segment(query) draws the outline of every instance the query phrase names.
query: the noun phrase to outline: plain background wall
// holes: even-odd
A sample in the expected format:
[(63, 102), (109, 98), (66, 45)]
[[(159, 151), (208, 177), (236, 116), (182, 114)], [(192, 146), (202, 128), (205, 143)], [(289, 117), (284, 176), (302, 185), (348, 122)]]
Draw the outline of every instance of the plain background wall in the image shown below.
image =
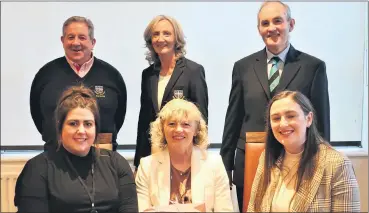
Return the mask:
[[(96, 56), (112, 64), (121, 72), (126, 83), (128, 91), (127, 112), (125, 122), (118, 136), (118, 144), (135, 144), (139, 107), (141, 72), (148, 64), (144, 58), (145, 49), (142, 34), (149, 21), (157, 14), (166, 14), (175, 17), (181, 24), (186, 36), (188, 57), (204, 66), (209, 90), (209, 133), (211, 143), (221, 143), (223, 129), (231, 83), (231, 74), (234, 62), (245, 56), (262, 49), (264, 45), (257, 31), (257, 14), (261, 2), (230, 3), (220, 2), (151, 2), (61, 2), (3, 2), (1, 9), (1, 137), (2, 145), (43, 145), (41, 138), (34, 125), (29, 112), (29, 97), (30, 87), (35, 74), (46, 63), (64, 54), (60, 40), (62, 24), (71, 15), (80, 15), (90, 17), (95, 25), (95, 34), (97, 41), (94, 52)], [(363, 99), (364, 54), (365, 50), (364, 39), (367, 2), (315, 2), (311, 3), (301, 2), (290, 2), (292, 15), (296, 20), (296, 26), (291, 35), (292, 44), (296, 48), (320, 58), (326, 62), (331, 104), (331, 137), (333, 141), (360, 141), (364, 127), (362, 125)]]

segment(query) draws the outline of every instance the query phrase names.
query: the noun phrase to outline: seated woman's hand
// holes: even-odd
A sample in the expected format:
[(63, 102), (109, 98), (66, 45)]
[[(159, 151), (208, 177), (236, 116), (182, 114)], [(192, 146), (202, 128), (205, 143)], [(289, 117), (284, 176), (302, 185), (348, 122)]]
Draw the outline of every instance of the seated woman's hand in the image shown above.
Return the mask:
[(205, 203), (200, 204), (193, 207), (200, 212), (206, 212), (206, 207)]
[(153, 207), (151, 207), (149, 208), (143, 211), (146, 212), (155, 212), (155, 208)]

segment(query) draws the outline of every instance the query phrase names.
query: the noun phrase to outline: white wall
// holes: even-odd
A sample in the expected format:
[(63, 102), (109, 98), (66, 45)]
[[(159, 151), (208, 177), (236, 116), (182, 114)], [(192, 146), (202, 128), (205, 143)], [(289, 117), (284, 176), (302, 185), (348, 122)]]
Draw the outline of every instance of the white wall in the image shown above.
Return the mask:
[[(369, 69), (369, 64), (368, 60), (366, 60), (363, 67), (364, 67), (363, 90), (363, 115), (362, 120), (363, 118), (362, 129), (362, 144), (364, 149), (368, 151), (368, 97), (369, 99), (368, 92), (368, 80), (369, 75), (368, 67)], [(365, 45), (367, 48), (369, 44), (368, 40), (368, 36), (369, 26), (368, 28), (369, 21), (369, 17), (368, 4), (367, 6), (365, 22)], [(365, 52), (365, 58), (368, 59), (369, 55), (368, 49), (366, 49)]]
[[(168, 3), (154, 2), (107, 2), (3, 2), (1, 9), (1, 137), (2, 145), (43, 145), (42, 140), (34, 125), (29, 112), (29, 95), (31, 83), (35, 74), (45, 63), (63, 55), (63, 51), (60, 39), (62, 24), (69, 17), (73, 15), (87, 16), (94, 22), (97, 41), (95, 55), (115, 66), (122, 74), (126, 82), (128, 91), (128, 102), (126, 119), (117, 141), (121, 144), (135, 144), (140, 92), (141, 71), (148, 65), (144, 58), (144, 41), (142, 35), (146, 26), (155, 15), (166, 14), (175, 17), (182, 25), (187, 41), (188, 58), (192, 59), (204, 66), (209, 90), (209, 134), (212, 143), (221, 143), (224, 122), (228, 101), (233, 63), (239, 59), (263, 48), (263, 43), (258, 34), (256, 26), (256, 16), (261, 2), (234, 3), (218, 2), (172, 2)], [(365, 48), (364, 41), (367, 3), (359, 2), (315, 2), (311, 3), (294, 2), (289, 4), (292, 10), (292, 15), (296, 20), (296, 26), (291, 36), (292, 44), (297, 48), (322, 59), (326, 62), (331, 103), (331, 137), (333, 141), (360, 141), (367, 124), (362, 128), (363, 108), (363, 93), (364, 57)]]

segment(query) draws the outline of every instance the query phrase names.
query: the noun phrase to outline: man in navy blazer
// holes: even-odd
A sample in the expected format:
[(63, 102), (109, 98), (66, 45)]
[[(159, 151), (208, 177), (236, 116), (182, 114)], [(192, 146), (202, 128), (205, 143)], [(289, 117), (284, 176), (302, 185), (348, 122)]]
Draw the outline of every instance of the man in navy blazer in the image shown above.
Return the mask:
[[(330, 113), (328, 89), (328, 83), (325, 62), (317, 58), (297, 50), (289, 43), (289, 33), (294, 29), (295, 21), (291, 16), (290, 8), (281, 1), (263, 3), (258, 14), (258, 30), (266, 46), (263, 50), (250, 55), (238, 61), (234, 64), (232, 76), (232, 85), (229, 100), (229, 104), (226, 115), (221, 149), (220, 153), (222, 157), (231, 182), (233, 169), (233, 182), (236, 186), (238, 200), (240, 211), (242, 211), (243, 197), (244, 171), (245, 147), (245, 132), (260, 132), (265, 131), (265, 112), (268, 103), (274, 94), (286, 89), (291, 90), (298, 90), (308, 97), (314, 106), (318, 120), (318, 128), (323, 137), (328, 141), (330, 140)], [(273, 69), (277, 71), (273, 75), (270, 71)], [(273, 57), (279, 57), (275, 61)], [(278, 79), (272, 85), (269, 84)]]

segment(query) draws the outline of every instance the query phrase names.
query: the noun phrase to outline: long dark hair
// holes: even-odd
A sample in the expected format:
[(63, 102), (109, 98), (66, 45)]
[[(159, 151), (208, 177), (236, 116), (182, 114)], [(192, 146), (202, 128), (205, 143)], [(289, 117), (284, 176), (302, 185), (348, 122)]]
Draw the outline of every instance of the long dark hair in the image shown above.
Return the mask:
[(315, 111), (309, 99), (300, 92), (296, 91), (291, 91), (285, 90), (275, 95), (269, 103), (266, 113), (266, 131), (267, 135), (265, 145), (265, 158), (263, 174), (259, 183), (255, 198), (255, 210), (260, 213), (263, 198), (271, 180), (271, 176), (272, 168), (277, 166), (277, 162), (280, 157), (283, 159), (285, 152), (283, 145), (276, 139), (272, 131), (270, 120), (270, 109), (274, 102), (286, 98), (290, 98), (300, 106), (305, 116), (312, 112), (312, 122), (310, 126), (306, 131), (306, 141), (304, 144), (304, 150), (298, 167), (297, 176), (297, 183), (295, 186), (296, 193), (301, 185), (302, 180), (311, 178), (315, 169), (316, 163), (316, 155), (321, 143), (327, 144), (321, 136), (317, 128), (317, 121), (315, 115)]

